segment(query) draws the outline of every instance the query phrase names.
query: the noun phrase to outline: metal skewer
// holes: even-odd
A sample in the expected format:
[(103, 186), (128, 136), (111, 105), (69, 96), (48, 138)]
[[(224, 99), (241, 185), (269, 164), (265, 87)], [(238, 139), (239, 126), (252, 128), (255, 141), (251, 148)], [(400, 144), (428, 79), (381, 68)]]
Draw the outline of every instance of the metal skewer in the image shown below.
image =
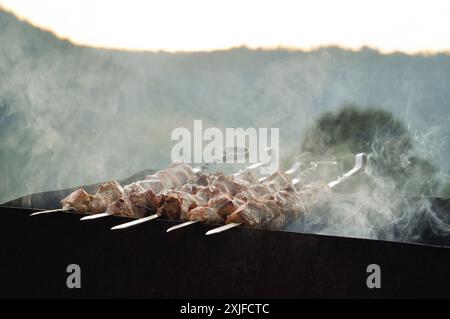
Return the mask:
[(108, 212), (103, 212), (105, 213), (93, 214), (86, 216), (82, 217), (80, 220), (84, 221), (87, 220), (91, 220), (106, 217), (113, 215)]
[[(139, 225), (140, 224), (147, 222), (160, 216), (161, 215), (155, 214), (157, 216), (153, 218), (148, 219), (148, 217), (141, 218), (133, 221), (122, 224), (120, 224), (111, 228), (111, 230), (116, 229), (123, 229)], [(252, 170), (254, 170), (261, 166), (260, 163), (256, 163), (249, 166), (245, 168), (242, 172)], [(174, 227), (179, 226), (176, 228), (181, 228), (194, 223), (197, 221), (192, 221), (190, 222), (183, 223), (175, 226)], [(175, 228), (172, 227), (167, 230), (167, 233)], [(239, 175), (233, 174), (234, 176), (238, 176)]]
[[(295, 162), (291, 168), (284, 172), (286, 174), (291, 176), (295, 176), (295, 175), (298, 171), (302, 165), (302, 163), (300, 162)], [(259, 182), (264, 182), (268, 177), (266, 176), (259, 179)]]
[(196, 174), (200, 172), (204, 169), (202, 166), (197, 166), (199, 167), (196, 167), (192, 169), (195, 175)]
[(44, 214), (60, 212), (67, 212), (74, 211), (74, 209), (72, 208), (61, 208), (57, 209), (47, 210), (35, 212), (29, 215), (30, 216), (34, 216)]
[(310, 167), (303, 172), (299, 176), (295, 177), (292, 181), (293, 185), (296, 185), (300, 183), (303, 179), (303, 177), (317, 170), (318, 165), (317, 162), (311, 162), (310, 165)]
[(254, 164), (253, 164), (249, 166), (242, 170), (239, 170), (239, 172), (233, 174), (234, 177), (237, 177), (246, 172), (253, 171), (260, 167), (264, 165), (264, 163), (259, 162)]
[[(353, 168), (349, 171), (340, 177), (336, 180), (329, 183), (328, 184), (329, 187), (332, 188), (349, 178), (349, 177), (362, 170), (365, 166), (367, 162), (367, 155), (364, 153), (360, 153), (355, 156), (355, 164)], [(210, 235), (220, 233), (229, 229), (242, 225), (242, 223), (230, 223), (210, 230), (206, 232), (206, 235)]]
[(170, 232), (177, 229), (182, 228), (183, 228), (192, 224), (198, 223), (198, 221), (194, 221), (196, 220), (192, 221), (188, 221), (178, 224), (167, 229), (166, 232)]
[[(174, 230), (182, 228), (200, 222), (198, 221), (187, 221), (182, 223), (171, 227), (166, 230), (166, 232), (170, 232)], [(301, 164), (300, 162), (296, 162), (288, 171), (285, 171), (285, 173), (290, 174), (297, 171), (300, 168)], [(294, 178), (296, 179), (292, 180), (292, 184), (295, 185), (301, 182), (301, 179), (299, 178)], [(267, 178), (263, 178), (263, 180), (261, 181), (261, 178), (259, 181), (262, 182), (263, 181)]]
[(360, 171), (366, 166), (367, 162), (367, 154), (363, 153), (360, 153), (355, 156), (355, 164), (353, 168), (349, 171), (340, 177), (336, 180), (329, 183), (328, 184), (329, 187), (332, 188), (344, 181), (359, 171)]
[(140, 223), (146, 222), (159, 217), (161, 215), (157, 214), (154, 214), (149, 216), (135, 220), (125, 223), (117, 225), (111, 228), (111, 230), (125, 229), (126, 228), (131, 227), (135, 225), (142, 224)]
[(285, 173), (292, 176), (295, 175), (300, 168), (302, 164), (301, 162), (295, 162), (291, 168), (289, 170), (285, 171)]

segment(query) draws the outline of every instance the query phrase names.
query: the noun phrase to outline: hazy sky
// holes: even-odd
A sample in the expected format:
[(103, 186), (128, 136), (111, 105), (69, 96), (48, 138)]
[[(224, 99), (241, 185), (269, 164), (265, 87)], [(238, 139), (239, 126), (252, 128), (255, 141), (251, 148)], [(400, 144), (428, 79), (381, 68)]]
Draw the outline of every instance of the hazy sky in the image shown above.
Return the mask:
[(279, 46), (305, 48), (311, 48), (323, 45), (336, 44), (346, 47), (357, 48), (366, 45), (380, 49), (385, 52), (398, 50), (410, 52), (444, 50), (450, 49), (450, 0), (378, 0), (374, 1), (354, 0), (313, 0), (309, 1), (269, 0), (141, 0), (0, 0), (0, 5), (37, 25), (53, 31), (60, 36), (71, 39), (74, 43), (105, 47), (156, 50), (160, 49), (172, 51), (179, 50), (189, 51), (218, 49), (244, 45), (251, 47), (274, 47)]

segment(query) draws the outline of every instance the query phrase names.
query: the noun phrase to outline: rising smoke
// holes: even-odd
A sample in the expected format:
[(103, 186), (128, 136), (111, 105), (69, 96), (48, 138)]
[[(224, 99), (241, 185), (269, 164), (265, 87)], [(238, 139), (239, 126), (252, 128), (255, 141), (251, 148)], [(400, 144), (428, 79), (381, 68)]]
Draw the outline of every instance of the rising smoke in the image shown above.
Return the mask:
[[(438, 195), (442, 186), (436, 169), (432, 163), (422, 157), (415, 146), (412, 135), (403, 123), (388, 112), (377, 108), (368, 108), (364, 109), (354, 106), (348, 106), (338, 111), (325, 113), (307, 132), (302, 144), (302, 150), (307, 156), (308, 161), (315, 161), (325, 158), (332, 158), (343, 164), (343, 171), (349, 170), (353, 164), (353, 153), (364, 152), (369, 154), (368, 169), (364, 174), (346, 181), (333, 193), (332, 200), (317, 209), (300, 222), (290, 226), (290, 230), (299, 230), (305, 232), (354, 237), (406, 241), (420, 241), (425, 230), (448, 235), (450, 231), (450, 220), (448, 212), (440, 213), (433, 208), (432, 198)], [(325, 179), (332, 180), (334, 175), (330, 174)]]

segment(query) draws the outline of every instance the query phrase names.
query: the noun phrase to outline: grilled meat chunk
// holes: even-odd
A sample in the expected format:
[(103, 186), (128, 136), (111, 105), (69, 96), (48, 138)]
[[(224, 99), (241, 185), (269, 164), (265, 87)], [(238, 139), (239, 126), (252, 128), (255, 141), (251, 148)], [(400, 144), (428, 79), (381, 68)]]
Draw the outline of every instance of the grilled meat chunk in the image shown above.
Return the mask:
[(264, 182), (264, 184), (271, 188), (274, 191), (278, 191), (290, 185), (291, 185), (292, 181), (291, 177), (287, 174), (283, 172), (279, 171), (277, 171), (268, 177)]
[(80, 212), (85, 213), (89, 211), (89, 207), (92, 199), (92, 195), (88, 194), (83, 188), (80, 188), (71, 193), (63, 199), (62, 199), (60, 203), (62, 208), (72, 208), (76, 211)]
[(161, 195), (160, 205), (158, 209), (158, 213), (165, 217), (169, 219), (187, 219), (187, 215), (190, 210), (198, 206), (197, 201), (193, 195), (184, 192), (176, 191), (170, 191), (162, 194)]
[(230, 195), (226, 194), (219, 194), (210, 199), (207, 206), (215, 210), (215, 212), (222, 218), (222, 222), (226, 221), (227, 216), (233, 213), (238, 207), (244, 203), (244, 201), (234, 198)]
[(226, 176), (222, 174), (221, 174), (216, 177), (218, 178), (213, 181), (213, 186), (215, 187), (222, 192), (228, 194), (233, 195), (233, 196), (237, 194), (243, 190), (249, 187), (250, 184), (244, 180), (236, 179), (232, 176)]
[(113, 215), (129, 217), (135, 217), (136, 212), (133, 209), (133, 207), (131, 203), (128, 199), (124, 198), (121, 198), (109, 205), (106, 211), (107, 212)]
[(130, 217), (141, 218), (146, 216), (152, 213), (156, 213), (159, 207), (160, 203), (160, 195), (155, 193), (150, 190), (138, 191), (140, 189), (136, 188), (129, 192), (127, 196), (120, 198), (109, 205), (106, 211), (114, 215)]
[(247, 226), (251, 227), (275, 229), (280, 229), (290, 222), (309, 212), (312, 207), (329, 196), (331, 191), (327, 184), (323, 182), (317, 182), (304, 186), (298, 193), (294, 187), (290, 186), (283, 190), (252, 199), (242, 205), (226, 218), (226, 223), (241, 223)]
[(188, 219), (192, 221), (199, 221), (204, 223), (221, 224), (224, 222), (223, 218), (218, 214), (217, 209), (209, 207), (197, 207), (188, 212), (187, 219)]
[(253, 171), (245, 171), (240, 174), (239, 175), (237, 178), (246, 182), (251, 183), (249, 184), (254, 184), (258, 183), (258, 178), (257, 174)]
[(278, 216), (276, 211), (271, 210), (269, 206), (265, 204), (266, 200), (259, 200), (255, 199), (248, 202), (241, 206), (233, 213), (226, 218), (226, 223), (241, 223), (247, 226), (260, 228), (274, 219)]
[(89, 211), (93, 213), (103, 213), (110, 204), (123, 196), (123, 190), (121, 186), (115, 181), (110, 181), (100, 185), (95, 195), (93, 195), (89, 207)]
[[(144, 180), (160, 181), (163, 187), (159, 190), (151, 189), (156, 192), (159, 192), (163, 189), (173, 189), (178, 188), (183, 185), (189, 182), (190, 178), (195, 175), (192, 168), (187, 164), (179, 162), (175, 162), (170, 165), (167, 169), (157, 171), (155, 174), (146, 176)], [(150, 189), (149, 187), (145, 189)]]

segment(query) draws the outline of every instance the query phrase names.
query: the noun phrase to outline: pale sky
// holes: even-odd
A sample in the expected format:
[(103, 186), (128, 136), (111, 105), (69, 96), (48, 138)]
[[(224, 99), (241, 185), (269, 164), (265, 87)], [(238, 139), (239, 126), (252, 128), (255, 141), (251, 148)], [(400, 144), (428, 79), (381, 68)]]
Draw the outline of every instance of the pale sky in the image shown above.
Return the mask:
[(68, 38), (75, 43), (100, 47), (148, 50), (187, 51), (222, 49), (244, 45), (251, 47), (285, 47), (309, 49), (325, 45), (337, 45), (356, 49), (362, 46), (369, 46), (387, 52), (398, 50), (408, 53), (450, 50), (450, 0), (378, 0), (374, 1), (360, 0), (312, 0), (308, 1), (272, 0), (121, 0), (0, 0), (0, 5), (38, 26), (51, 30), (61, 37)]

